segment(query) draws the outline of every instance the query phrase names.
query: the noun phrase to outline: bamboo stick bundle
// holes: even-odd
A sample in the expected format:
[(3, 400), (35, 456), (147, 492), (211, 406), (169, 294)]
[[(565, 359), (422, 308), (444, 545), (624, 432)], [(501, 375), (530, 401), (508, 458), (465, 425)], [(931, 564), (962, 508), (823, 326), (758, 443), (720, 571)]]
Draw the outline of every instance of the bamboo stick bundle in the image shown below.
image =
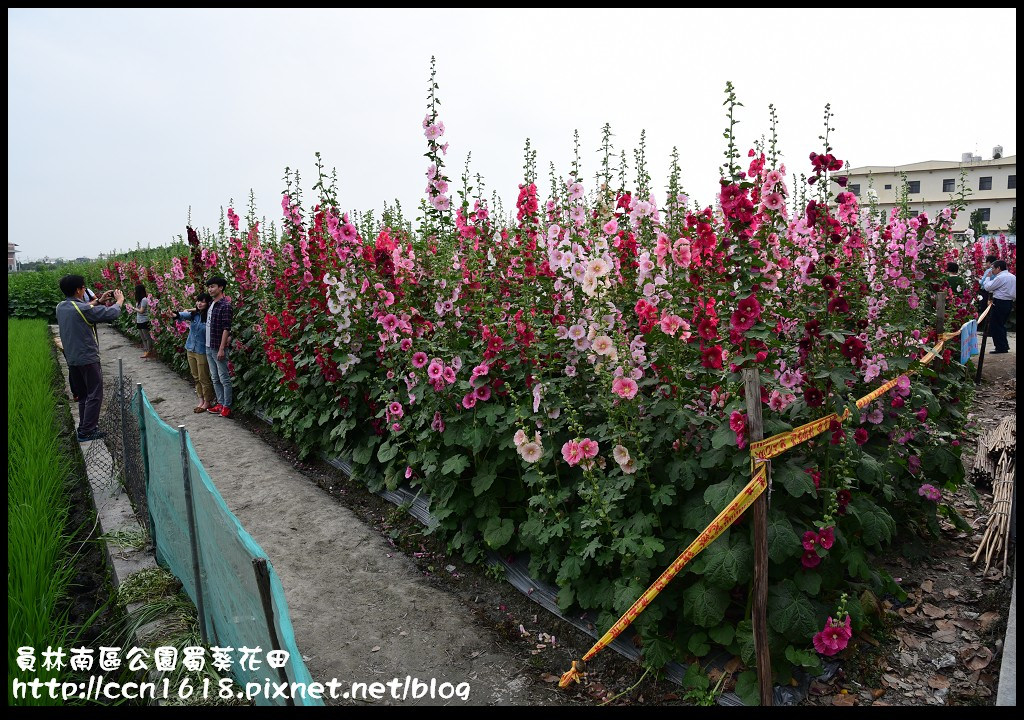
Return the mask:
[(1009, 453), (1015, 455), (1015, 416), (1006, 416), (997, 427), (989, 433), (985, 443), (988, 454), (997, 459), (1004, 453)]
[[(1015, 459), (1006, 446), (999, 456), (993, 476), (993, 504), (986, 529), (978, 548), (972, 558), (972, 563), (979, 563), (984, 556), (985, 564), (983, 575), (987, 574), (994, 560), (998, 564), (1001, 555), (1002, 561), (1002, 571), (1005, 575), (1008, 571), (1009, 534), (1010, 518), (1015, 481)], [(998, 432), (995, 431), (993, 441), (999, 441)], [(1005, 422), (1000, 424), (1000, 428), (1008, 427)]]

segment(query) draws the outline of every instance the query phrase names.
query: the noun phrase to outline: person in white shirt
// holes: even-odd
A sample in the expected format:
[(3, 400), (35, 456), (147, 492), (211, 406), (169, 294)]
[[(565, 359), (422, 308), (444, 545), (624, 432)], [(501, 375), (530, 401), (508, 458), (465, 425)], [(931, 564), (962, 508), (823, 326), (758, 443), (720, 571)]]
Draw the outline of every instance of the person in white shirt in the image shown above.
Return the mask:
[(1009, 348), (1006, 330), (1006, 321), (1012, 309), (1016, 294), (1016, 277), (1007, 270), (1006, 262), (1002, 260), (997, 260), (992, 264), (993, 274), (983, 279), (982, 284), (984, 290), (991, 294), (992, 302), (992, 313), (989, 330), (995, 346), (994, 354), (1009, 352)]

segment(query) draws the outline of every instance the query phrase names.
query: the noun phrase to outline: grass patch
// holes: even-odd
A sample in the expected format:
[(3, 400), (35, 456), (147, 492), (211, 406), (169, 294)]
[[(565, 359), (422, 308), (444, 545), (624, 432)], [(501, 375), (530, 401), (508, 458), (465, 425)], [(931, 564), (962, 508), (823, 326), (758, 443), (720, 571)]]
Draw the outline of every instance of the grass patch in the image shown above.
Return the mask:
[[(58, 372), (48, 326), (44, 320), (8, 320), (8, 684), (9, 704), (60, 704), (47, 699), (13, 698), (13, 678), (46, 680), (57, 677), (57, 671), (42, 668), (41, 653), (48, 647), (68, 647), (75, 635), (65, 600), (75, 571), (68, 522), (70, 505), (65, 488), (73, 463), (61, 448), (55, 391)], [(37, 658), (35, 670), (20, 671), (17, 662), (19, 648), (32, 648)]]

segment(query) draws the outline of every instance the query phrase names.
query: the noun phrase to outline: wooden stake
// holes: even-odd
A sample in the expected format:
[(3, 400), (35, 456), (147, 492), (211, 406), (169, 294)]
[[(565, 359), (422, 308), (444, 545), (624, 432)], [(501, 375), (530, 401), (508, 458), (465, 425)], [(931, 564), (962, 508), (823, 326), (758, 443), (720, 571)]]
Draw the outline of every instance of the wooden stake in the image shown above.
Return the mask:
[[(771, 487), (770, 465), (767, 471), (767, 489), (752, 504), (754, 543), (754, 568), (752, 618), (756, 660), (761, 706), (773, 706), (773, 687), (770, 654), (767, 635), (768, 565), (767, 540), (767, 505)], [(763, 427), (759, 376), (757, 369), (747, 368), (742, 371), (747, 409), (747, 422), (750, 442), (763, 439)]]

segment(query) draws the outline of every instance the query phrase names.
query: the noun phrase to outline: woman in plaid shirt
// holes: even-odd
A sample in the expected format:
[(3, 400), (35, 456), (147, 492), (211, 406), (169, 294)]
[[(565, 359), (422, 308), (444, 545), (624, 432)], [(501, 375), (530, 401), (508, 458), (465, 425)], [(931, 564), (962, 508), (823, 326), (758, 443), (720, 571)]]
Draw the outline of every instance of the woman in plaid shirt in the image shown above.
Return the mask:
[(206, 331), (206, 357), (210, 370), (211, 379), (216, 397), (216, 404), (208, 408), (208, 412), (227, 418), (231, 416), (232, 392), (231, 380), (228, 368), (227, 352), (232, 316), (231, 305), (224, 295), (227, 280), (219, 275), (209, 278), (207, 289), (212, 299), (208, 312), (208, 319)]

